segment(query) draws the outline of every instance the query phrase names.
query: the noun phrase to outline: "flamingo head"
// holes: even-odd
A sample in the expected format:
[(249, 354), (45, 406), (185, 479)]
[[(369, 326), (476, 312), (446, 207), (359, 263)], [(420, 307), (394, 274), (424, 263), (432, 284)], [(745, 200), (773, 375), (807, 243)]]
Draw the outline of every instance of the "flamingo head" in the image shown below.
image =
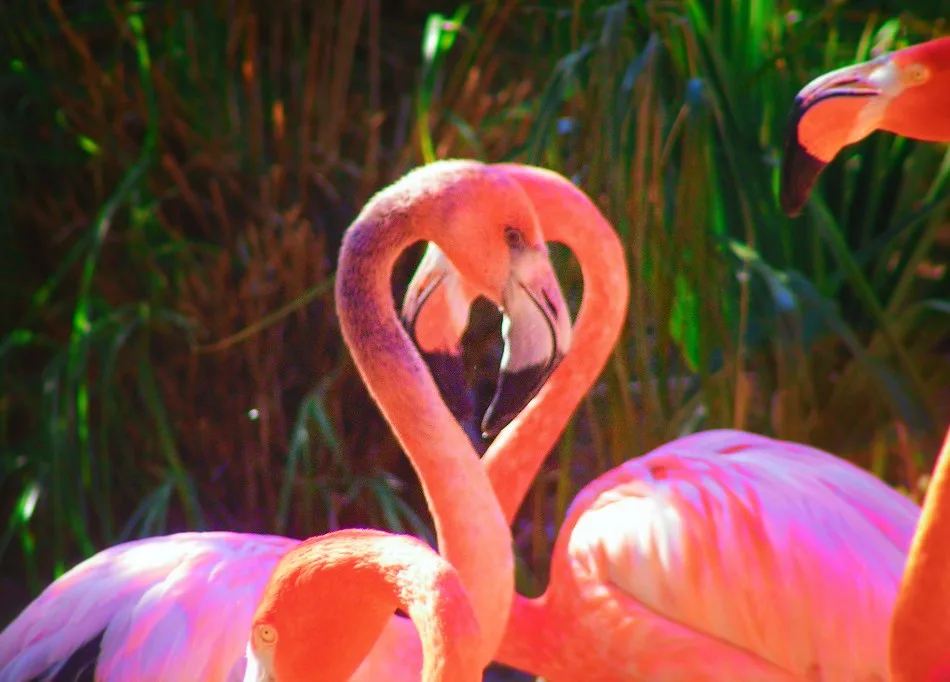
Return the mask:
[(372, 648), (394, 611), (394, 600), (385, 584), (379, 580), (379, 570), (372, 560), (364, 560), (361, 547), (364, 542), (388, 536), (381, 531), (366, 529), (346, 529), (309, 538), (290, 550), (278, 561), (259, 600), (246, 649), (245, 682), (301, 682), (312, 679), (343, 680), (349, 678)]
[(431, 358), (435, 353), (452, 361), (457, 375), (461, 376), (461, 340), (473, 300), (482, 295), (498, 305), (503, 314), (502, 333), (505, 344), (496, 392), (482, 423), (483, 435), (495, 435), (535, 396), (571, 346), (571, 318), (551, 264), (545, 242), (533, 208), (520, 185), (502, 170), (481, 166), (491, 179), (480, 193), (469, 193), (462, 219), (451, 222), (464, 229), (453, 230), (454, 235), (441, 234), (440, 247), (430, 243), (404, 297), (402, 320), (422, 352)]
[(794, 101), (787, 128), (783, 158), (780, 197), (781, 208), (791, 217), (799, 214), (819, 175), (843, 147), (858, 142), (876, 130), (883, 130), (907, 137), (930, 141), (950, 141), (950, 38), (941, 38), (893, 52), (865, 62), (841, 68), (814, 79), (799, 92)]

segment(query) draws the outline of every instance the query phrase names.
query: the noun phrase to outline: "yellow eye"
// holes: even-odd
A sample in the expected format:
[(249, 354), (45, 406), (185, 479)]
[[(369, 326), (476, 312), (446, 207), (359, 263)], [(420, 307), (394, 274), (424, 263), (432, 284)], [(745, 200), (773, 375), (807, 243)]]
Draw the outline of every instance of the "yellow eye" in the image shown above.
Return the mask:
[(928, 80), (930, 76), (929, 68), (922, 64), (916, 63), (908, 66), (905, 73), (908, 81), (914, 84), (920, 84)]
[(262, 644), (269, 645), (273, 645), (278, 639), (278, 634), (276, 628), (270, 625), (264, 624), (257, 627), (257, 637)]

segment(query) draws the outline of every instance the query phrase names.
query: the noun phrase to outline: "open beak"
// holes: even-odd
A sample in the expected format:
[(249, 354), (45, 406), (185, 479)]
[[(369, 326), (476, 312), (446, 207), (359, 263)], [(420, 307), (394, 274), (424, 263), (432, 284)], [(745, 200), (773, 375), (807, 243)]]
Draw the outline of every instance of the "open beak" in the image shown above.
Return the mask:
[(478, 451), (483, 451), (484, 445), (476, 417), (474, 396), (465, 379), (461, 341), (467, 325), (470, 308), (475, 298), (444, 253), (434, 243), (430, 243), (409, 285), (403, 300), (401, 318), (406, 329), (418, 348), (434, 379), (446, 404)]
[(870, 61), (838, 69), (817, 78), (804, 87), (795, 98), (787, 126), (781, 173), (780, 204), (786, 214), (793, 217), (800, 213), (819, 175), (844, 146), (859, 141), (875, 130), (889, 99), (890, 91), (895, 78), (894, 67), (887, 55)]
[(493, 437), (518, 414), (538, 392), (568, 351), (571, 339), (571, 320), (558, 282), (547, 258), (546, 251), (532, 250), (521, 253), (513, 264), (513, 277), (504, 295), (502, 310), (504, 317), (502, 331), (505, 344), (495, 394), (482, 422), (483, 437)]

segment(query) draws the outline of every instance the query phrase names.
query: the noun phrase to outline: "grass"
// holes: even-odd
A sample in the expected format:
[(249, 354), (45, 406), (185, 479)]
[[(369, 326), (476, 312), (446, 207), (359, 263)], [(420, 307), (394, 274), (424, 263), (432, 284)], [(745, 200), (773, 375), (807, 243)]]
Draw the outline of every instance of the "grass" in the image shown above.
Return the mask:
[[(6, 525), (0, 538), (0, 558), (33, 593), (81, 557), (123, 539), (185, 528), (223, 528), (306, 535), (357, 523), (431, 534), (416, 479), (364, 390), (340, 341), (330, 295), (339, 235), (370, 193), (417, 163), (456, 155), (542, 164), (572, 176), (600, 205), (625, 242), (630, 269), (631, 315), (609, 365), (561, 439), (516, 526), (521, 587), (532, 593), (544, 585), (552, 536), (578, 488), (606, 469), (686, 432), (725, 425), (810, 443), (852, 460), (919, 499), (948, 411), (948, 172), (948, 148), (878, 134), (847, 150), (827, 169), (803, 218), (788, 220), (777, 207), (778, 161), (788, 108), (799, 87), (825, 70), (948, 31), (932, 2), (904, 5), (734, 0), (655, 0), (641, 3), (496, 0), (458, 4), (443, 15), (423, 3), (336, 0), (328, 3), (62, 3), (9, 3), (2, 18), (3, 73), (5, 159), (0, 204), (11, 247), (3, 251), (0, 345), (0, 481)], [(492, 316), (475, 316), (476, 382), (491, 381)], [(563, 250), (554, 250), (568, 300), (580, 298), (579, 270)], [(408, 259), (397, 274), (397, 289), (408, 279)]]

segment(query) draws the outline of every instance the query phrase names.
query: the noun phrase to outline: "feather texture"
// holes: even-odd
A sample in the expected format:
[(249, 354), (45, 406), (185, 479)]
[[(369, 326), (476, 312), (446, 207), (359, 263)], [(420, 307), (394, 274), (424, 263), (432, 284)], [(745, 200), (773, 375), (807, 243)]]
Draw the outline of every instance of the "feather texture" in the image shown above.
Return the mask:
[(229, 681), (242, 679), (247, 636), (258, 599), (278, 559), (300, 541), (284, 537), (224, 532), (189, 532), (134, 541), (109, 548), (80, 563), (52, 584), (0, 635), (0, 682), (14, 682), (51, 676), (83, 644), (102, 635), (96, 678), (97, 682), (117, 682), (125, 680)]
[[(751, 651), (781, 669), (803, 677), (825, 680), (885, 679), (888, 623), (909, 544), (920, 512), (917, 506), (866, 472), (817, 449), (735, 431), (711, 431), (682, 438), (628, 462), (595, 481), (575, 501), (562, 534), (569, 531), (568, 557), (578, 583), (610, 586), (659, 617), (681, 624), (725, 646)], [(630, 650), (663, 652), (663, 639), (631, 644)], [(596, 604), (581, 617), (596, 621)]]

